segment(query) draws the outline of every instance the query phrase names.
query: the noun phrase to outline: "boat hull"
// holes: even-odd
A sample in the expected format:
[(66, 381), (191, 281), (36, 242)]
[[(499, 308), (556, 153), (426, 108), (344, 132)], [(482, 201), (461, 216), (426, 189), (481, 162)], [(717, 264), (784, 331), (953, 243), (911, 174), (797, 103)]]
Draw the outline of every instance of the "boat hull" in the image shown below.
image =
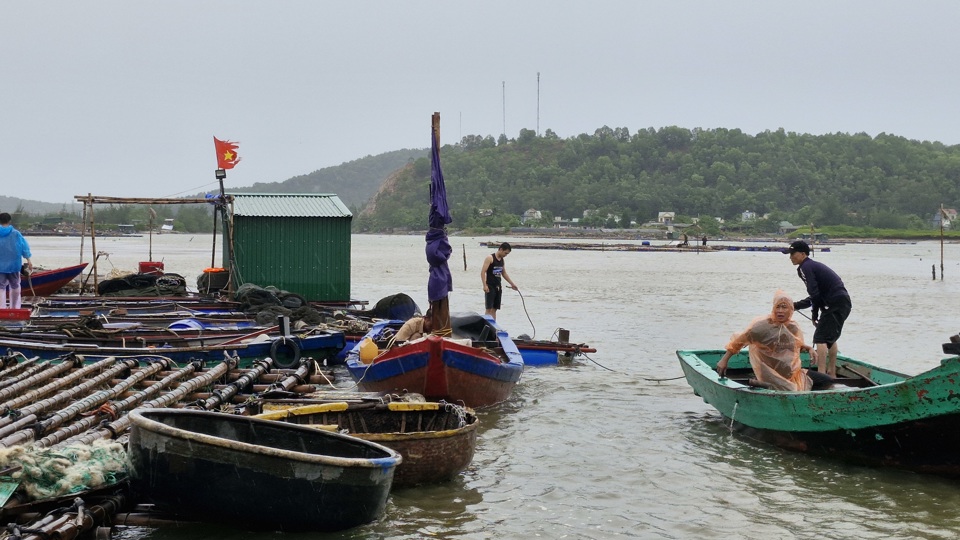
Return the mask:
[(160, 510), (196, 519), (242, 525), (246, 528), (289, 531), (330, 531), (346, 529), (376, 520), (382, 515), (400, 456), (394, 451), (377, 444), (338, 434), (285, 423), (217, 413), (176, 409), (141, 409), (132, 412), (129, 450), (131, 487), (137, 499), (152, 502)]
[(226, 356), (240, 358), (240, 367), (247, 367), (255, 361), (268, 357), (274, 358), (274, 367), (287, 368), (295, 367), (301, 358), (308, 357), (322, 362), (333, 359), (343, 346), (344, 338), (341, 332), (326, 332), (302, 338), (279, 338), (275, 336), (269, 341), (246, 343), (220, 343), (189, 346), (101, 346), (94, 343), (73, 342), (57, 343), (40, 340), (14, 339), (0, 338), (0, 350), (5, 354), (21, 354), (27, 358), (38, 357), (42, 360), (54, 360), (69, 354), (96, 356), (164, 356), (181, 365), (194, 361), (220, 361)]
[(371, 407), (366, 405), (352, 406), (346, 403), (335, 403), (303, 406), (267, 412), (258, 417), (317, 427), (328, 427), (351, 436), (381, 444), (397, 451), (403, 458), (394, 475), (393, 488), (400, 488), (451, 481), (468, 467), (474, 456), (480, 422), (476, 415), (469, 409), (446, 403), (415, 403), (395, 402)]
[(45, 271), (38, 271), (23, 279), (21, 285), (22, 294), (32, 296), (47, 296), (55, 293), (68, 283), (81, 274), (88, 264), (87, 262), (74, 266)]
[[(524, 365), (522, 357), (510, 338), (502, 331), (496, 336), (504, 354), (495, 354), (486, 348), (467, 345), (434, 335), (390, 349), (368, 365), (359, 360), (359, 345), (352, 350), (346, 361), (348, 369), (362, 391), (397, 393), (415, 392), (424, 395), (427, 400), (459, 403), (472, 408), (488, 407), (507, 400), (521, 377)], [(382, 326), (375, 326), (367, 335), (376, 338)]]
[[(894, 467), (949, 476), (960, 476), (960, 455), (955, 452), (960, 439), (960, 356), (944, 359), (940, 366), (912, 377), (843, 357), (837, 358), (838, 373), (848, 372), (864, 375), (870, 384), (864, 387), (838, 387), (828, 390), (804, 392), (781, 392), (748, 387), (732, 379), (720, 378), (714, 370), (717, 360), (724, 351), (678, 351), (684, 373), (695, 393), (717, 409), (737, 433), (788, 449), (865, 464)], [(746, 355), (742, 353), (732, 359), (730, 365), (749, 365)]]

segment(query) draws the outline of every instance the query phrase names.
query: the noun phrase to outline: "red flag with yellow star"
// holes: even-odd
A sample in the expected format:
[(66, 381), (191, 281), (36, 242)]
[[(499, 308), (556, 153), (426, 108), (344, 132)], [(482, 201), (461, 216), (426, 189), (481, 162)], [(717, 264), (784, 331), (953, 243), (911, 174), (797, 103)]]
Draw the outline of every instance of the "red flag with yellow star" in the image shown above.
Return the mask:
[(239, 156), (237, 155), (238, 145), (239, 144), (231, 141), (223, 141), (214, 137), (215, 146), (217, 155), (218, 168), (225, 169), (232, 169), (240, 160)]

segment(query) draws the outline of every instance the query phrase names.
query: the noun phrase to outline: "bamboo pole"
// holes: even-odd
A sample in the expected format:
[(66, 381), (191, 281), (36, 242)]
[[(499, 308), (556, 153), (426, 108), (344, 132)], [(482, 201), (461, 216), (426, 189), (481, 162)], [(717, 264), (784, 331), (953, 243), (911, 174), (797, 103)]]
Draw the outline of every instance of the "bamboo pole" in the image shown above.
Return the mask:
[[(108, 389), (95, 392), (86, 396), (55, 412), (28, 430), (22, 430), (0, 440), (0, 447), (8, 447), (29, 442), (42, 435), (61, 426), (80, 415), (101, 406), (118, 395), (167, 367), (165, 362), (157, 362), (133, 373), (119, 383)], [(103, 416), (107, 414), (116, 415), (116, 411), (110, 408), (93, 416), (89, 416), (81, 421), (79, 425), (74, 430), (81, 429), (85, 431), (101, 420)]]
[[(107, 369), (88, 382), (98, 385), (112, 378), (122, 371), (130, 368), (130, 364), (108, 367), (117, 361), (111, 356), (95, 364), (90, 365), (77, 370), (63, 378), (52, 382), (39, 389), (26, 392), (0, 405), (0, 410), (19, 410), (22, 414), (38, 413), (48, 408), (64, 402), (85, 391), (85, 386), (74, 384), (78, 381), (99, 370)], [(36, 401), (41, 397), (63, 388), (67, 388), (67, 390), (44, 400)], [(11, 423), (8, 417), (0, 418), (0, 427)]]
[[(49, 398), (35, 402), (19, 410), (20, 414), (32, 416), (36, 416), (54, 407), (59, 407), (65, 402), (73, 399), (79, 394), (85, 393), (109, 380), (119, 372), (130, 369), (131, 364), (115, 366), (93, 379), (83, 384), (72, 386), (66, 391)], [(23, 421), (10, 422), (7, 418), (0, 430), (0, 437), (6, 437), (23, 427)], [(5, 443), (0, 440), (0, 447), (11, 446), (18, 443)], [(127, 360), (136, 365), (134, 360)]]
[[(213, 383), (236, 366), (238, 362), (238, 358), (231, 358), (224, 361), (200, 375), (180, 385), (176, 389), (148, 402), (143, 403), (141, 407), (152, 408), (160, 408), (169, 406), (180, 400), (185, 396), (193, 393), (196, 389)], [(53, 445), (59, 446), (76, 442), (91, 444), (98, 439), (114, 439), (125, 433), (128, 429), (130, 424), (130, 418), (126, 415), (97, 431), (90, 431), (79, 437), (72, 438)]]
[(272, 366), (274, 360), (271, 357), (255, 362), (254, 367), (241, 377), (234, 382), (224, 387), (213, 392), (209, 398), (198, 404), (203, 410), (212, 410), (223, 403), (228, 401), (242, 389), (256, 381), (260, 376), (268, 371)]
[(7, 368), (0, 371), (0, 379), (12, 376), (16, 374), (16, 373), (36, 364), (40, 361), (40, 357), (33, 357), (22, 362), (18, 362), (14, 364)]

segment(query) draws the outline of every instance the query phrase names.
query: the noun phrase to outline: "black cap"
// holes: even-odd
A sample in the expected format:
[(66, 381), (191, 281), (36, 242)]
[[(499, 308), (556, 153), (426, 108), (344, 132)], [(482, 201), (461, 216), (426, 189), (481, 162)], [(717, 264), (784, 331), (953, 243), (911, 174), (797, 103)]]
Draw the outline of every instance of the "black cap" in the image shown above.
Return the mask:
[(810, 255), (810, 247), (805, 241), (801, 240), (797, 240), (790, 244), (790, 248), (783, 252), (789, 254), (800, 252)]

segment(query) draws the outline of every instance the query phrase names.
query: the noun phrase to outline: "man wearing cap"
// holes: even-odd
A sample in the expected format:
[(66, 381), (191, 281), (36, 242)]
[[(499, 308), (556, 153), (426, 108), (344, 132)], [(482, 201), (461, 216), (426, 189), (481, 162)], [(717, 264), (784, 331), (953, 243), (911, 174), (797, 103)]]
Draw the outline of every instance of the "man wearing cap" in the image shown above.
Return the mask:
[(810, 247), (806, 242), (799, 240), (792, 243), (787, 251), (793, 264), (797, 266), (797, 274), (805, 284), (809, 297), (793, 303), (796, 310), (812, 307), (812, 321), (816, 328), (812, 341), (817, 350), (818, 371), (836, 377), (837, 342), (840, 337), (843, 325), (852, 308), (851, 299), (840, 277), (831, 269), (825, 265), (810, 258)]

